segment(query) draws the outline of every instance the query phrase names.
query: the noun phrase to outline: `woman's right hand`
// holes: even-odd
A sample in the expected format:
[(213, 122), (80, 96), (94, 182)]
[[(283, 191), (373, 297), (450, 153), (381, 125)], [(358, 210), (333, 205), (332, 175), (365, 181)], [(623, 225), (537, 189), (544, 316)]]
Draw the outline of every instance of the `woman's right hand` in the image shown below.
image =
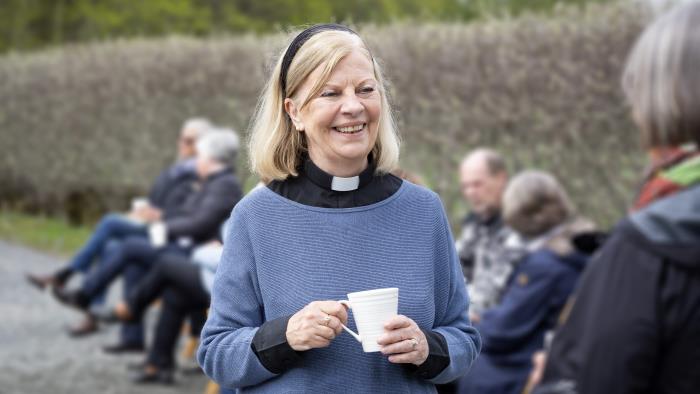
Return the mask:
[(348, 318), (346, 309), (343, 305), (336, 301), (315, 301), (310, 303), (291, 317), (288, 323), (286, 334), (287, 341), (292, 348), (297, 351), (304, 351), (315, 348), (327, 347), (330, 343), (342, 330), (342, 324), (346, 324)]

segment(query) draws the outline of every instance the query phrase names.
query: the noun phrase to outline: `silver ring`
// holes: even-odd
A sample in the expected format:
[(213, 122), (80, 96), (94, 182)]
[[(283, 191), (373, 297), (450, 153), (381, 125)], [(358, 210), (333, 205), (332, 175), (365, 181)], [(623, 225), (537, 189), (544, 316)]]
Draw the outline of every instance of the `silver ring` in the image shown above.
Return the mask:
[(412, 344), (412, 350), (415, 350), (418, 344), (418, 340), (415, 338), (411, 338), (410, 340)]

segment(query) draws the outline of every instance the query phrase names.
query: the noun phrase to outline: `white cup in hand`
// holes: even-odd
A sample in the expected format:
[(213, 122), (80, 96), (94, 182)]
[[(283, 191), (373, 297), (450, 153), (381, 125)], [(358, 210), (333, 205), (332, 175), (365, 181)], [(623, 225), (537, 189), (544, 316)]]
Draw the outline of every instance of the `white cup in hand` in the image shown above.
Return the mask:
[(134, 198), (131, 203), (131, 210), (135, 212), (143, 209), (148, 207), (150, 204), (148, 198), (142, 197), (137, 197), (139, 198)]
[(354, 317), (358, 332), (357, 334), (344, 325), (343, 328), (361, 343), (364, 352), (375, 352), (380, 351), (380, 346), (376, 341), (384, 332), (384, 324), (398, 312), (398, 288), (385, 288), (351, 293), (348, 294), (348, 300), (341, 300), (339, 302), (351, 309)]
[(150, 241), (153, 247), (159, 248), (165, 246), (167, 242), (167, 228), (163, 222), (157, 222), (150, 225), (148, 231)]

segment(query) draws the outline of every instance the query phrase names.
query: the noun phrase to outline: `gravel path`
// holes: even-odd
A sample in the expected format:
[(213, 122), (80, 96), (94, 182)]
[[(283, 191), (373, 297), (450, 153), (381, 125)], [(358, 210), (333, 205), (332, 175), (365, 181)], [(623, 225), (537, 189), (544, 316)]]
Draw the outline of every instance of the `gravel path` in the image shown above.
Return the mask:
[[(117, 340), (118, 326), (103, 326), (98, 333), (83, 339), (70, 339), (65, 332), (66, 326), (74, 324), (82, 317), (79, 313), (62, 306), (47, 292), (40, 292), (26, 283), (24, 273), (29, 271), (43, 273), (54, 271), (62, 262), (55, 258), (18, 246), (0, 240), (0, 394), (124, 393), (134, 394), (149, 393), (203, 393), (207, 381), (203, 375), (178, 373), (175, 386), (150, 385), (142, 386), (133, 385), (128, 380), (126, 364), (142, 360), (143, 355), (135, 354), (120, 356), (107, 355), (100, 350), (103, 345), (113, 343)], [(119, 298), (120, 283), (112, 286), (109, 299), (112, 304)], [(147, 322), (152, 325), (157, 312), (152, 309)]]

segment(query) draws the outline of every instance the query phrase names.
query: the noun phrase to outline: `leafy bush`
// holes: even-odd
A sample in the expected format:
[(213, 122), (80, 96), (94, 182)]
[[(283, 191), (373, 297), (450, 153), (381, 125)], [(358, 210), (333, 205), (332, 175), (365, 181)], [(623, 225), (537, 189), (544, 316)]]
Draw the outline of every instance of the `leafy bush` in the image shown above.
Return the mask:
[[(564, 182), (581, 211), (606, 226), (625, 213), (643, 160), (635, 127), (630, 122), (618, 82), (626, 54), (649, 16), (630, 6), (615, 4), (558, 9), (548, 16), (525, 15), (512, 19), (496, 19), (470, 24), (420, 24), (400, 23), (382, 27), (366, 26), (360, 30), (386, 68), (404, 139), (402, 162), (405, 168), (421, 174), (430, 186), (440, 193), (454, 221), (465, 211), (458, 192), (457, 165), (467, 150), (484, 144), (503, 151), (512, 170), (535, 167), (552, 171)], [(66, 47), (31, 54), (9, 54), (0, 59), (0, 201), (22, 208), (51, 213), (67, 213), (72, 219), (91, 218), (105, 210), (124, 208), (129, 197), (144, 193), (154, 176), (174, 157), (175, 139), (184, 118), (202, 115), (242, 131), (246, 128), (273, 58), (288, 38), (284, 34), (259, 37), (251, 35), (200, 39), (176, 37), (156, 40), (115, 41)], [(255, 183), (242, 164), (238, 170), (249, 186)]]
[(8, 23), (0, 23), (0, 52), (11, 50), (25, 50), (102, 39), (133, 37), (155, 37), (170, 34), (194, 35), (200, 37), (229, 32), (269, 32), (290, 26), (331, 21), (353, 21), (357, 23), (382, 23), (413, 18), (435, 21), (464, 21), (488, 15), (503, 13), (517, 14), (527, 11), (547, 12), (559, 3), (576, 4), (607, 1), (603, 0), (356, 0), (273, 0), (261, 1), (239, 0), (165, 0), (131, 1), (126, 8), (123, 0), (72, 0), (68, 1), (24, 0), (2, 0), (0, 4), (0, 13)]

